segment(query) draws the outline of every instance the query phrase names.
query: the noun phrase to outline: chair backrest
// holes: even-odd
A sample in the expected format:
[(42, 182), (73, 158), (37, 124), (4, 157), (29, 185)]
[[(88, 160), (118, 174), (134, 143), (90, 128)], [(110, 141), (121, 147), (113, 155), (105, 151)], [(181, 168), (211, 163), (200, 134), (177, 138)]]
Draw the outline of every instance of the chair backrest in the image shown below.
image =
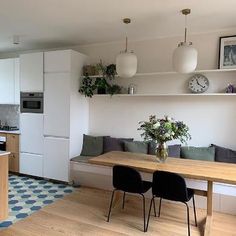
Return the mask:
[(121, 190), (127, 192), (136, 193), (140, 193), (142, 189), (143, 185), (141, 176), (138, 171), (130, 167), (118, 165), (117, 165), (113, 167), (113, 185), (115, 189)]
[(184, 202), (188, 201), (188, 194), (186, 184), (184, 178), (177, 174), (163, 171), (155, 171), (153, 175), (153, 180), (152, 191), (155, 196), (170, 200)]

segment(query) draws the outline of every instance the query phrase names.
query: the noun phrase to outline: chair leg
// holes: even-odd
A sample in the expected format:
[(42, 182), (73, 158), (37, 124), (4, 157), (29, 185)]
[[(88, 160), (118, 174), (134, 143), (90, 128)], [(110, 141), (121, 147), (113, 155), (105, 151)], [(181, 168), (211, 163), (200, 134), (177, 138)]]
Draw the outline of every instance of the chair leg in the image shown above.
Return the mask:
[(123, 200), (122, 209), (124, 209), (125, 204), (125, 200), (126, 192), (124, 192), (123, 196)]
[(162, 198), (160, 198), (159, 207), (158, 217), (160, 217), (161, 209)]
[(151, 200), (148, 214), (147, 222), (146, 226), (146, 230), (145, 230), (147, 233), (149, 223), (151, 211), (153, 201), (155, 206), (154, 197), (154, 195)]
[(195, 201), (194, 194), (193, 196), (193, 206), (194, 212), (195, 224), (196, 228), (197, 226), (197, 219), (196, 212)]
[(144, 225), (144, 232), (146, 232), (146, 225), (145, 212), (145, 196), (142, 194), (141, 194), (143, 198), (143, 211)]
[(110, 215), (113, 201), (115, 191), (117, 190), (115, 188), (112, 192), (112, 195), (110, 203), (109, 211), (107, 219), (107, 221), (108, 223), (110, 219)]
[(188, 236), (190, 236), (190, 225), (189, 212), (189, 207), (187, 203), (183, 203), (186, 205), (187, 209), (187, 215), (188, 229)]
[(155, 198), (153, 198), (154, 209), (154, 213), (155, 217), (157, 217), (156, 210)]

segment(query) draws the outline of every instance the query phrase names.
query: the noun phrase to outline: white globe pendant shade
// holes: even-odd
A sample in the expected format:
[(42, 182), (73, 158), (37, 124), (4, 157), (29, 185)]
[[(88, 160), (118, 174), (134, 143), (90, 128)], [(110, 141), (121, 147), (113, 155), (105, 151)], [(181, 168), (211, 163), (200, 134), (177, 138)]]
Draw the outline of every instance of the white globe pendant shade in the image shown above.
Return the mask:
[(197, 57), (198, 55), (197, 50), (190, 45), (186, 43), (181, 43), (175, 50), (173, 56), (173, 66), (175, 71), (181, 73), (188, 73), (192, 72), (196, 69), (197, 65)]
[(136, 74), (137, 70), (137, 56), (133, 53), (125, 52), (121, 52), (116, 58), (116, 69), (118, 76), (119, 76), (123, 78), (128, 78), (132, 77)]

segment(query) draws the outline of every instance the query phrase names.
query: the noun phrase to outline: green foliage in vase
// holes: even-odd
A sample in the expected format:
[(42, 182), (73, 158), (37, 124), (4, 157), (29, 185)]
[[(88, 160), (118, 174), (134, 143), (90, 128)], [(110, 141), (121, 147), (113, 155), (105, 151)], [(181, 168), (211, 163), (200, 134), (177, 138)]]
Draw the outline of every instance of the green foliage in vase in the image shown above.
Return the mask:
[(160, 144), (169, 141), (174, 140), (178, 140), (182, 143), (186, 143), (187, 141), (191, 139), (191, 135), (189, 134), (189, 130), (188, 126), (181, 121), (176, 121), (172, 118), (166, 116), (162, 119), (157, 119), (155, 115), (151, 115), (149, 118), (149, 121), (143, 121), (139, 122), (140, 126), (140, 127), (137, 129), (142, 131), (141, 135), (144, 139), (146, 141), (154, 141)]

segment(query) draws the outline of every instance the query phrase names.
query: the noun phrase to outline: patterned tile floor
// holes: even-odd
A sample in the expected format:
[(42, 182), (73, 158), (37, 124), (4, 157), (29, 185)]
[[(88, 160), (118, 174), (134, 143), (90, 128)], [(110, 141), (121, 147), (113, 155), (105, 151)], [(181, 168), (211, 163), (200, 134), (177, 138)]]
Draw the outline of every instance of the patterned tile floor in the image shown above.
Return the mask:
[(44, 180), (39, 180), (32, 178), (22, 176), (10, 175), (9, 178), (9, 216), (7, 220), (0, 222), (0, 230), (7, 227), (20, 220), (39, 210), (43, 207), (54, 202), (56, 200), (72, 192), (73, 192), (73, 187), (67, 185), (61, 184), (57, 184)]

